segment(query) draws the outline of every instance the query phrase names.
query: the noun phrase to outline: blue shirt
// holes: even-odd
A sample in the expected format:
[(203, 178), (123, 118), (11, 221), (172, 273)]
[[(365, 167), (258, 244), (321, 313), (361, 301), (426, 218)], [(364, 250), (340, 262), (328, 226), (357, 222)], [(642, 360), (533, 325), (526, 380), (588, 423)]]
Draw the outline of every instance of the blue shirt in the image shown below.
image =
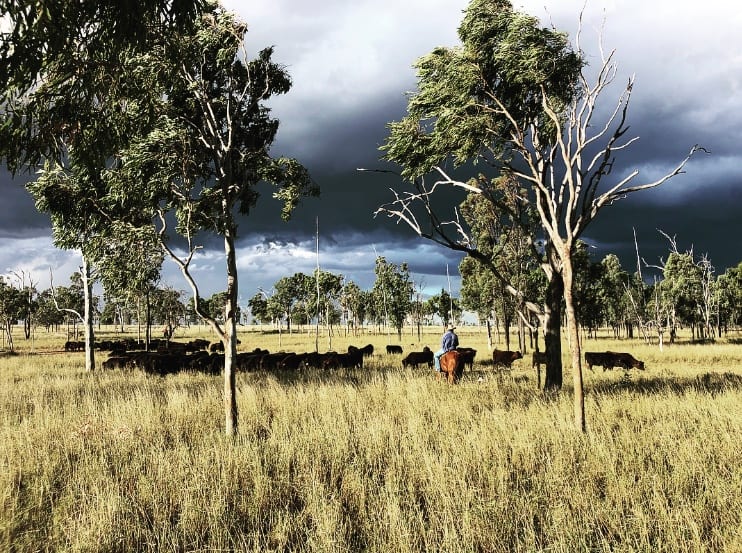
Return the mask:
[(445, 351), (450, 351), (457, 348), (459, 343), (457, 335), (453, 331), (449, 330), (443, 335), (441, 345), (441, 349)]

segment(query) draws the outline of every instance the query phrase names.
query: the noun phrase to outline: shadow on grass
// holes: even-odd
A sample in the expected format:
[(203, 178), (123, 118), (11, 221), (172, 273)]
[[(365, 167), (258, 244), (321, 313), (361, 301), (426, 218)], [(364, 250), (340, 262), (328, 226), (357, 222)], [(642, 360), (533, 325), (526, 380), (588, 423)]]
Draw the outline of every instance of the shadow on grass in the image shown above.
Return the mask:
[(619, 381), (608, 381), (598, 382), (590, 386), (589, 390), (594, 393), (609, 394), (625, 391), (629, 391), (634, 393), (650, 395), (655, 394), (668, 394), (683, 395), (689, 392), (705, 393), (714, 396), (722, 392), (742, 390), (742, 375), (728, 372), (722, 373), (707, 373), (693, 377), (672, 377), (656, 376), (647, 378), (635, 379), (627, 372)]

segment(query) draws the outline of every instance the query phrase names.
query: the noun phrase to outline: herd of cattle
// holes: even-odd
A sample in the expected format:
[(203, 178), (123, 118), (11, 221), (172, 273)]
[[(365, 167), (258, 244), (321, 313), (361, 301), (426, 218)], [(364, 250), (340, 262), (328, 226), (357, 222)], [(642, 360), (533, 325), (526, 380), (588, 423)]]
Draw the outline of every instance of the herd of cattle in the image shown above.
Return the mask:
[[(142, 341), (128, 339), (96, 342), (97, 349), (109, 352), (109, 358), (101, 364), (107, 369), (140, 369), (146, 372), (165, 375), (187, 370), (204, 372), (218, 375), (224, 368), (224, 348), (221, 342), (211, 342), (201, 339), (195, 339), (185, 343), (165, 340), (152, 340), (150, 344), (151, 350), (145, 351)], [(329, 369), (350, 368), (363, 368), (364, 358), (374, 355), (374, 346), (369, 344), (363, 347), (349, 346), (347, 352), (308, 353), (274, 352), (258, 348), (248, 352), (239, 352), (235, 360), (236, 371), (247, 371), (299, 370), (305, 368)], [(604, 371), (618, 367), (628, 370), (632, 368), (644, 370), (644, 362), (635, 359), (630, 353), (606, 352), (585, 352), (585, 361), (591, 371), (594, 366), (602, 366)], [(433, 350), (425, 346), (422, 351), (408, 352), (401, 360), (403, 368), (416, 369), (421, 366), (433, 367)], [(492, 355), (492, 365), (497, 369), (511, 369), (513, 362), (523, 358), (521, 351), (495, 350)], [(465, 367), (472, 369), (477, 351), (471, 348), (457, 348)], [(546, 353), (535, 351), (532, 358), (532, 368), (539, 368), (546, 363)], [(84, 351), (84, 342), (69, 341), (64, 344), (64, 351)], [(386, 345), (386, 353), (390, 355), (404, 355), (403, 348), (397, 345)]]

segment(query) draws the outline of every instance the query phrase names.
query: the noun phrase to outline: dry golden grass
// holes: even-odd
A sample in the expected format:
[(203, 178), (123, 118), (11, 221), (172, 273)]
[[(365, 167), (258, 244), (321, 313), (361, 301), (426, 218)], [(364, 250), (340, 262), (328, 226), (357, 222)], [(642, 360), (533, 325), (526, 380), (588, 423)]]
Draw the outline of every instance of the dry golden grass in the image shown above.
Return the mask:
[[(480, 329), (462, 328), (462, 343), (480, 350), (475, 366), (456, 387), (434, 381), (429, 370), (402, 370), (399, 356), (382, 354), (387, 335), (333, 336), (333, 350), (373, 343), (378, 351), (360, 371), (238, 374), (239, 437), (224, 437), (221, 378), (187, 373), (156, 378), (137, 371), (84, 371), (82, 353), (39, 353), (59, 349), (64, 338), (38, 335), (33, 355), (19, 338), (20, 356), (0, 356), (0, 551), (449, 551), (453, 552), (608, 551), (742, 551), (742, 470), (738, 443), (742, 428), (742, 345), (726, 342), (701, 346), (682, 344), (659, 350), (636, 341), (587, 340), (584, 349), (629, 351), (648, 364), (646, 372), (586, 371), (587, 435), (574, 431), (568, 367), (563, 393), (549, 398), (537, 390), (529, 356), (515, 364), (512, 375), (497, 375), (485, 361), (486, 341)], [(279, 349), (277, 334), (241, 331), (242, 349)], [(281, 335), (283, 350), (314, 350), (314, 334)], [(423, 347), (407, 332), (401, 342), (406, 351)], [(421, 342), (436, 346), (440, 329), (433, 329)], [(320, 350), (328, 349), (328, 337), (320, 336)]]

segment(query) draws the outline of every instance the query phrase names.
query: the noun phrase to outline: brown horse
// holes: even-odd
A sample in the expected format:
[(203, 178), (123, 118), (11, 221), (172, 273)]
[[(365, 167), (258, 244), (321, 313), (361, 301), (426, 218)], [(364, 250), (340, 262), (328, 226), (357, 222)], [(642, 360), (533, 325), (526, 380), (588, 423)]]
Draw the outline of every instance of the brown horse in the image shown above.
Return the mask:
[(437, 374), (437, 379), (440, 380), (442, 374), (446, 373), (449, 384), (453, 384), (459, 380), (463, 373), (464, 365), (464, 359), (462, 355), (459, 351), (453, 350), (443, 354), (440, 358), (440, 363), (441, 371)]

